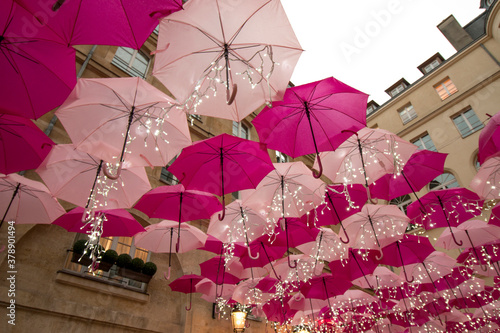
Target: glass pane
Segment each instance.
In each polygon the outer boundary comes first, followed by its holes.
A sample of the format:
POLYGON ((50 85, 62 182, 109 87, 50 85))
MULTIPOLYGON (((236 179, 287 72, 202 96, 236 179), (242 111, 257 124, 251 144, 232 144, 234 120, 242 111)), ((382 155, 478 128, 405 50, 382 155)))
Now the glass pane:
POLYGON ((233 120, 232 129, 232 134, 235 136, 239 136, 239 123, 234 121, 233 120))
POLYGON ((459 187, 459 185, 455 177, 450 173, 443 173, 443 174, 437 177, 432 181, 431 181, 429 186, 431 190, 439 190, 443 189, 459 187))
POLYGON ((472 109, 467 110, 464 114, 468 121, 471 127, 472 132, 476 131, 484 126, 475 113, 472 109))
POLYGON ((461 115, 457 116, 458 117, 453 118, 453 120, 459 131, 463 137, 468 135, 471 131, 471 130, 464 117, 462 113, 461 115))

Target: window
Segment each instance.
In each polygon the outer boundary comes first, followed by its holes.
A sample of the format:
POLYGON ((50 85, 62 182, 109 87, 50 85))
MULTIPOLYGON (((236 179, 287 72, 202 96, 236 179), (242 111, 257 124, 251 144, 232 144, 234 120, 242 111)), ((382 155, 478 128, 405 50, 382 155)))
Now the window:
POLYGON ((423 150, 437 151, 437 150, 429 134, 426 133, 420 137, 412 141, 411 142, 417 146, 418 146, 418 149, 423 150))
POLYGON ((279 163, 285 163, 289 162, 289 156, 286 155, 278 151, 276 151, 276 162, 279 163))
POLYGON ((399 209, 406 214, 407 210, 407 208, 412 202, 411 197, 407 194, 393 199, 389 202, 390 204, 398 206, 399 209))
POLYGON ((481 165, 478 159, 478 156, 477 153, 474 159, 474 166, 477 172, 478 170, 479 172, 479 170, 481 167, 481 165))
POLYGON ((147 72, 149 67, 149 58, 145 54, 140 51, 125 47, 119 47, 116 52, 114 57, 111 63, 116 66, 131 76, 145 78, 147 72))
POLYGON ((435 89, 438 94, 442 100, 444 100, 457 92, 458 90, 453 83, 449 78, 446 78, 446 79, 439 83, 434 86, 435 89))
POLYGON ((471 108, 453 117, 453 121, 463 138, 483 128, 484 125, 479 119, 473 110, 471 108))
POLYGON ((399 115, 403 123, 404 125, 417 117, 417 114, 411 104, 409 104, 398 110, 399 115))
POLYGON ((435 60, 431 62, 431 63, 424 67, 424 72, 425 74, 430 73, 433 69, 437 68, 440 64, 440 63, 436 58, 435 60))
POLYGON ((162 167, 160 178, 160 181, 164 182, 168 184, 173 185, 178 184, 178 179, 170 172, 167 169, 177 158, 179 156, 175 156, 167 165, 166 167, 162 167))
POLYGON ((390 95, 393 97, 394 97, 404 90, 405 88, 406 87, 402 84, 399 85, 395 88, 390 91, 390 95))
POLYGON ((453 174, 449 173, 443 173, 430 182, 429 186, 430 190, 439 190, 459 187, 459 184, 453 174))
POLYGON ((250 137, 249 132, 249 128, 244 124, 240 122, 237 122, 233 121, 232 134, 235 136, 245 139, 249 139, 250 137))

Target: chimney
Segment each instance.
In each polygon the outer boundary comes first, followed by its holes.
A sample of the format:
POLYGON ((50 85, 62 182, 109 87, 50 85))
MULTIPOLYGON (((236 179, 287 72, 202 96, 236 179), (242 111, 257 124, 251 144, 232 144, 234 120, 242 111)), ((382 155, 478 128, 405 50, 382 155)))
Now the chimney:
POLYGON ((473 41, 471 37, 462 27, 453 15, 451 15, 437 26, 437 27, 448 40, 457 51, 461 50, 463 48, 473 41))

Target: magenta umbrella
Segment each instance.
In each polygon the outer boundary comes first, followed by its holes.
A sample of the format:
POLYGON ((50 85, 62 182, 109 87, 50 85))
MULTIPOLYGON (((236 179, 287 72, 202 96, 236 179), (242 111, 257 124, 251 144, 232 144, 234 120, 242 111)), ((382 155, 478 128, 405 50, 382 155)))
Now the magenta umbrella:
MULTIPOLYGON (((225 194, 245 189, 255 188, 262 179, 274 168, 264 144, 225 134, 221 134, 215 137, 200 141, 184 149, 168 170, 174 174, 187 189, 199 190, 213 193, 222 197, 222 203, 225 207, 225 194)), ((219 220, 223 220, 225 216, 225 208, 219 216, 219 220)))
POLYGON ((383 199, 388 201, 407 194, 412 193, 416 196, 416 192, 420 191, 422 188, 435 178, 443 173, 444 164, 447 154, 426 150, 419 150, 413 153, 413 154, 404 166, 399 175, 387 174, 379 179, 374 183, 370 184, 370 191, 373 197, 383 199))
POLYGON ((486 271, 484 264, 487 265, 494 270, 497 276, 500 276, 500 250, 499 252, 500 246, 497 239, 494 243, 486 244, 479 246, 471 247, 464 250, 457 258, 457 262, 465 265, 469 267, 474 267, 474 265, 481 265, 482 272, 486 271))
POLYGON ((56 32, 67 45, 90 45, 94 44, 124 46, 139 50, 158 24, 158 19, 171 13, 182 9, 182 0, 152 0, 144 1, 122 0, 110 0, 106 1, 94 0, 54 0, 48 1, 26 0, 16 0, 34 13, 40 14, 36 17, 46 19, 42 24, 46 25, 56 32))
POLYGON ((307 298, 311 298, 324 300, 328 300, 328 305, 331 310, 330 298, 339 295, 341 295, 349 289, 352 285, 350 282, 344 279, 340 279, 330 274, 322 274, 318 276, 311 279, 306 283, 302 285, 301 290, 302 294, 307 298))
POLYGON ((37 22, 37 18, 30 12, 13 0, 3 0, 0 5, 0 70, 2 74, 0 81, 0 91, 2 91, 2 112, 27 118, 36 119, 58 106, 66 99, 76 83, 75 56, 75 50, 67 45, 52 31, 46 26, 38 25, 34 27, 30 26, 31 22, 37 22))
POLYGON ((215 283, 216 287, 221 286, 220 294, 216 291, 216 297, 222 297, 222 291, 223 285, 228 284, 237 284, 240 280, 237 275, 241 275, 240 274, 243 269, 240 263, 234 262, 234 263, 239 265, 232 265, 231 274, 228 270, 226 266, 226 260, 223 256, 219 256, 210 259, 199 264, 201 271, 200 275, 209 279, 215 283))
MULTIPOLYGON (((270 149, 274 149, 284 153, 294 158, 300 156, 314 153, 318 154, 322 151, 333 151, 352 134, 343 130, 358 131, 366 126, 366 109, 367 95, 332 77, 323 80, 289 88, 285 92, 283 100, 273 102, 271 106, 266 106, 252 122, 257 130, 261 142, 266 143, 270 149)), ((317 179, 322 175, 322 165, 318 155, 319 174, 313 173, 317 179)))
POLYGON ((409 234, 405 234, 403 238, 392 243, 382 248, 383 257, 381 260, 381 264, 397 267, 402 267, 405 275, 406 280, 409 284, 413 281, 413 277, 409 280, 405 269, 405 265, 414 264, 422 261, 435 251, 435 250, 427 237, 421 237, 409 234))
POLYGON ((498 128, 500 124, 500 112, 497 112, 495 115, 491 116, 488 122, 481 132, 479 138, 479 144, 478 159, 479 163, 483 164, 487 159, 489 157, 499 152, 500 150, 500 132, 498 128))
POLYGON ((266 316, 267 320, 276 322, 280 324, 283 324, 293 317, 298 310, 294 310, 290 308, 289 303, 291 296, 285 295, 284 297, 280 297, 277 299, 272 299, 262 306, 262 310, 263 310, 266 316))
POLYGON ((276 272, 272 263, 274 261, 280 259, 287 250, 286 240, 283 237, 279 236, 271 243, 267 235, 263 235, 250 243, 249 246, 250 250, 241 254, 240 260, 244 268, 255 267, 263 267, 270 263, 271 268, 274 273, 276 278, 280 279, 280 276, 276 272))
POLYGON ((55 143, 49 138, 30 120, 23 118, 6 114, 0 114, 0 156, 3 156, 0 160, 0 173, 8 174, 31 169, 37 168, 45 158, 55 143))
POLYGON ((287 253, 288 263, 290 268, 296 268, 297 264, 292 265, 290 261, 290 257, 289 248, 298 246, 309 242, 313 242, 320 231, 316 228, 310 228, 301 222, 300 218, 283 218, 278 221, 282 229, 276 227, 275 235, 282 236, 284 232, 287 248, 287 253))
MULTIPOLYGON (((457 226, 461 223, 480 214, 483 206, 483 202, 478 195, 471 191, 464 188, 450 188, 448 189, 431 191, 407 207, 407 214, 414 224, 422 225, 426 230, 430 229, 444 227, 448 227, 451 233, 454 234, 451 228, 457 226)), ((455 239, 455 243, 459 246, 463 245, 455 239)))
MULTIPOLYGON (((132 237, 138 233, 147 231, 135 219, 129 212, 123 209, 109 209, 107 210, 100 210, 95 212, 95 217, 102 220, 102 232, 101 237, 132 237)), ((60 226, 70 232, 74 232, 86 234, 90 234, 92 229, 91 224, 96 222, 86 223, 82 223, 81 218, 84 212, 84 208, 77 207, 56 219, 52 224, 60 226)))
POLYGON ((207 239, 203 246, 198 249, 214 253, 218 255, 223 255, 227 257, 237 256, 238 257, 242 255, 247 249, 244 243, 239 242, 225 243, 213 236, 208 233, 207 239), (232 253, 228 253, 229 250, 232 253))
POLYGON ((332 275, 340 280, 344 279, 349 281, 353 281, 359 278, 364 277, 367 284, 370 289, 375 289, 375 287, 370 284, 366 277, 366 275, 372 274, 379 264, 379 262, 376 257, 377 251, 356 249, 349 249, 347 259, 338 260, 330 262, 329 266, 332 272, 332 275))
POLYGON ((489 200, 493 200, 500 199, 500 193, 499 189, 500 185, 500 153, 489 157, 481 166, 477 174, 475 175, 470 184, 470 188, 475 192, 483 199, 489 200))
POLYGON ((191 310, 192 304, 192 293, 197 292, 196 286, 203 278, 202 276, 191 274, 187 275, 184 275, 169 283, 169 286, 173 292, 174 291, 181 292, 186 294, 190 294, 189 306, 185 307, 186 311, 191 310))

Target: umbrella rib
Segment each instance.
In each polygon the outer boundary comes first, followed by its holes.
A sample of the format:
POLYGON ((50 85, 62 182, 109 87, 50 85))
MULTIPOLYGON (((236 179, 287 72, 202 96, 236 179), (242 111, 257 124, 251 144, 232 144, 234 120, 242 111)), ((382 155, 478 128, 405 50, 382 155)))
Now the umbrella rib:
MULTIPOLYGON (((259 12, 259 11, 270 3, 271 3, 271 0, 268 1, 258 8, 245 19, 238 29, 230 39, 229 38, 228 44, 232 44, 236 38, 239 34, 250 19, 259 12)), ((220 15, 220 10, 219 12, 219 17, 220 15)), ((222 22, 221 24, 221 29, 222 27, 222 22)))
POLYGON ((130 30, 130 32, 134 39, 134 43, 135 43, 137 49, 140 49, 140 46, 138 42, 135 34, 133 28, 132 30, 132 25, 130 21, 129 17, 124 7, 123 0, 120 0, 121 5, 121 9, 123 9, 123 15, 125 16, 127 23, 128 26, 130 30))

